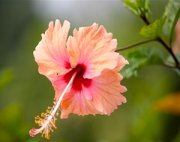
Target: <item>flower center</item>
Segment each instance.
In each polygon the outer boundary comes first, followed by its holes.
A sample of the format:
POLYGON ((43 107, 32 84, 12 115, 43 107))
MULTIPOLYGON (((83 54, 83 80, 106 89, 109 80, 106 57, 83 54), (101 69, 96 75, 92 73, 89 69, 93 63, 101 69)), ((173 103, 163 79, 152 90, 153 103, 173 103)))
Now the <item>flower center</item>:
POLYGON ((84 78, 83 76, 86 70, 86 66, 83 64, 78 64, 78 65, 65 75, 63 78, 66 83, 68 83, 72 76, 75 72, 77 73, 75 77, 72 85, 72 89, 74 89, 76 91, 81 91, 83 86, 88 88, 89 87, 90 87, 92 80, 90 79, 84 78))

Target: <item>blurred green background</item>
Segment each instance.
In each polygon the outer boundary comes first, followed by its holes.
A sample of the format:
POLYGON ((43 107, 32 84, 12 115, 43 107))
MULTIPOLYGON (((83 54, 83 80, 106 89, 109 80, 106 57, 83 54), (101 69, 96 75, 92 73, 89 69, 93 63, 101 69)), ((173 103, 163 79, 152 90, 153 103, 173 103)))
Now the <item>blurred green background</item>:
MULTIPOLYGON (((66 19, 71 22, 71 30, 70 34, 72 34, 72 29, 84 26, 88 26, 95 22, 104 25, 108 31, 113 33, 114 37, 118 39, 118 48, 128 45, 137 41, 144 40, 137 34, 144 23, 139 18, 135 16, 127 9, 123 7, 122 1, 118 0, 91 0, 87 1, 79 0, 34 0, 30 1, 26 0, 0 0, 0 53, 0 142, 43 142, 48 140, 42 139, 40 135, 32 139, 28 134, 29 129, 35 126, 34 121, 34 116, 44 112, 47 106, 51 106, 53 101, 54 93, 53 89, 50 83, 45 77, 38 74, 37 66, 32 53, 41 38, 40 36, 46 29, 50 20, 60 19, 62 22, 66 19)), ((180 112, 173 113, 169 111, 162 112, 161 109, 157 109, 156 102, 169 95, 180 91, 180 77, 173 70, 160 66, 150 66, 142 67, 137 76, 126 78, 121 82, 127 87, 128 91, 124 94, 127 98, 127 103, 121 106, 109 116, 89 116, 81 117, 72 115, 66 120, 58 120, 58 129, 52 134, 52 138, 47 141, 54 142, 180 142, 180 112)), ((150 0, 152 12, 151 20, 158 18, 163 12, 168 0, 150 0)), ((160 45, 156 43, 144 45, 145 46, 153 46, 158 49, 162 50, 160 45)), ((126 51, 121 53, 122 54, 130 51, 126 51)))

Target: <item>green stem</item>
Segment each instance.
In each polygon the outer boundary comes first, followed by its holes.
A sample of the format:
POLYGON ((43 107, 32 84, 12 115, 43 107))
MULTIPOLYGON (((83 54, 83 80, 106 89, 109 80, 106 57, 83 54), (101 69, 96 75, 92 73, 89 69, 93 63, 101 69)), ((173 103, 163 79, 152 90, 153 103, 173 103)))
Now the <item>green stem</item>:
POLYGON ((127 46, 120 49, 117 49, 116 52, 122 51, 133 48, 133 47, 137 46, 148 43, 154 41, 158 40, 156 39, 150 39, 142 41, 141 41, 127 46))

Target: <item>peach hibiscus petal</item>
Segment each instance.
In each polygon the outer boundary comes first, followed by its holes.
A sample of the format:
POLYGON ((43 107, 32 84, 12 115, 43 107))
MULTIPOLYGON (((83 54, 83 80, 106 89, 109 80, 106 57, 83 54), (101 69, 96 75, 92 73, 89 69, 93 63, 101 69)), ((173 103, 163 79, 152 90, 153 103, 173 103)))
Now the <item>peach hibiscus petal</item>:
POLYGON ((126 88, 119 83, 122 78, 123 77, 119 74, 115 72, 110 70, 105 70, 107 71, 103 71, 101 75, 92 79, 92 81, 91 86, 87 87, 82 87, 82 91, 77 91, 72 89, 68 94, 66 94, 62 102, 61 107, 62 111, 61 118, 67 118, 70 113, 73 113, 79 115, 86 115, 93 114, 91 115, 100 114, 104 115, 102 114, 110 115, 117 107, 123 103, 126 103, 126 99, 121 93, 125 92, 126 88))
POLYGON ((92 114, 93 115, 101 113, 94 107, 93 99, 93 95, 90 88, 83 87, 83 88, 80 92, 73 90, 67 94, 66 95, 63 100, 61 104, 62 113, 61 114, 61 119, 68 118, 69 114, 71 113, 83 116, 86 115, 92 114))
POLYGON ((58 74, 60 75, 66 73, 69 67, 68 62, 69 64, 69 59, 66 47, 66 42, 68 34, 69 29, 70 27, 70 23, 67 21, 66 20, 61 28, 61 24, 59 20, 56 20, 55 24, 52 22, 49 23, 49 26, 45 33, 46 34, 42 34, 42 39, 36 47, 35 51, 33 52, 35 59, 35 60, 39 66, 39 73, 44 75, 48 77, 49 78, 51 78, 57 75, 58 74))
POLYGON ((122 79, 122 76, 119 74, 113 71, 109 70, 105 70, 101 75, 95 78, 94 79, 94 89, 93 87, 94 93, 93 97, 94 105, 97 110, 101 112, 101 114, 105 114, 110 115, 117 107, 123 103, 126 103, 126 98, 121 94, 124 93, 126 91, 126 87, 125 87, 120 84, 120 80, 122 79))
POLYGON ((115 69, 113 70, 117 71, 121 70, 126 64, 129 64, 127 60, 121 55, 119 55, 118 60, 117 59, 118 63, 115 69))
POLYGON ((91 25, 93 26, 79 28, 79 31, 75 30, 73 34, 73 37, 69 37, 67 43, 67 47, 70 58, 70 65, 75 66, 82 63, 87 64, 87 70, 84 75, 85 78, 92 78, 97 76, 101 74, 101 72, 105 69, 115 69, 118 63, 119 54, 115 52, 113 51, 115 51, 117 47, 117 43, 116 39, 112 39, 112 35, 111 33, 107 33, 104 27, 103 26, 99 26, 96 24, 91 25))
POLYGON ((80 92, 75 91, 71 90, 71 91, 68 95, 67 93, 65 98, 64 96, 64 99, 61 104, 61 118, 64 119, 69 117, 69 114, 73 113, 74 114, 80 115, 82 116, 91 114, 95 115, 97 111, 94 107, 92 101, 89 100, 82 94, 83 90, 80 92))

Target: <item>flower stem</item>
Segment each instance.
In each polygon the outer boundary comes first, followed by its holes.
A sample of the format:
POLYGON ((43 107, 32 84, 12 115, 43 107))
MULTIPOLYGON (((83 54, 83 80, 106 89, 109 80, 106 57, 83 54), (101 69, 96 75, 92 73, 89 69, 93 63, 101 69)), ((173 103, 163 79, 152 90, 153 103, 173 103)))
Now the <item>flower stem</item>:
POLYGON ((133 48, 133 47, 137 46, 148 43, 154 41, 156 41, 156 39, 150 39, 142 41, 141 41, 127 46, 120 49, 117 49, 116 52, 122 51, 133 48))

